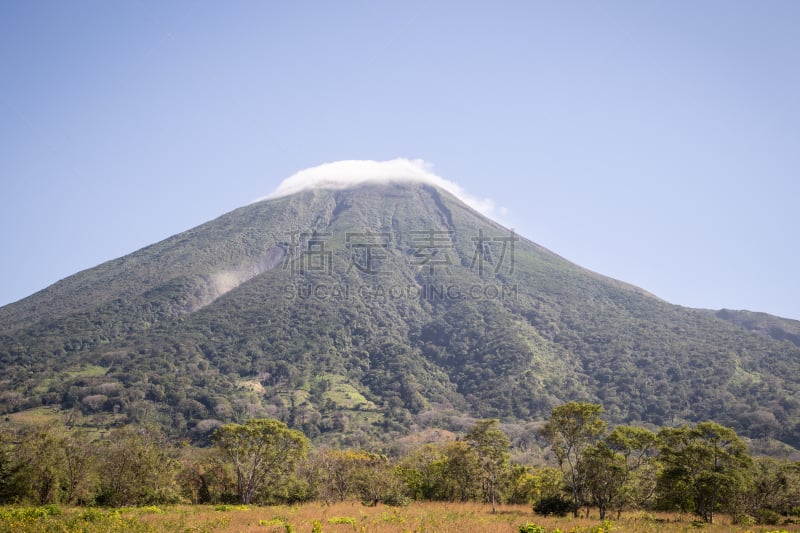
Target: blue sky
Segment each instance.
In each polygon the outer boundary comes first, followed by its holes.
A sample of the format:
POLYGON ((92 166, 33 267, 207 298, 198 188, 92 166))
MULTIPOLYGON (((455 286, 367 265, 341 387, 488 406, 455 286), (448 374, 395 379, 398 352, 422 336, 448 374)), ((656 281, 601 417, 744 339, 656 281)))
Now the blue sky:
POLYGON ((19 299, 64 277, 178 233, 272 192, 283 179, 302 169, 341 159, 421 158, 433 164, 433 171, 477 197, 488 197, 509 211, 502 220, 525 236, 583 266, 642 287, 671 302, 692 307, 752 309, 800 319, 800 286, 797 282, 800 175, 800 5, 796 1, 544 2, 115 2, 78 0, 70 2, 0 2, 0 305, 19 299))

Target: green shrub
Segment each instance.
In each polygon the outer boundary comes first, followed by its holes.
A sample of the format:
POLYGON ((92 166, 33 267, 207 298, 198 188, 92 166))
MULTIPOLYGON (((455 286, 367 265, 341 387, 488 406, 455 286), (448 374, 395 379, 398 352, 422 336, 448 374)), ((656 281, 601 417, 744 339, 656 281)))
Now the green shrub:
POLYGON ((781 519, 781 515, 777 512, 770 509, 758 509, 754 514, 757 523, 763 525, 777 525, 781 519))
POLYGON ((518 533, 545 533, 546 529, 542 526, 533 523, 526 523, 526 524, 518 526, 518 533))
POLYGON ((258 521, 259 525, 264 526, 282 526, 289 522, 285 518, 276 516, 269 520, 263 519, 258 521))
POLYGON ((399 493, 390 493, 382 500, 385 505, 396 507, 404 507, 409 505, 411 501, 408 497, 403 494, 399 493))
POLYGON ((53 504, 49 504, 38 507, 32 507, 12 508, 3 510, 3 516, 10 519, 35 520, 45 518, 52 516, 61 516, 62 512, 61 508, 53 504))
POLYGON ((736 525, 743 526, 751 526, 756 524, 756 518, 748 514, 740 513, 736 513, 732 515, 732 523, 736 525))
POLYGON ((551 496, 540 499, 533 506, 533 511, 537 514, 543 516, 553 515, 562 517, 572 510, 572 503, 560 496, 551 496))
POLYGON ((79 515, 80 519, 86 522, 99 522, 105 518, 105 513, 99 509, 93 508, 87 508, 79 515))
POLYGON ((222 504, 220 505, 216 505, 214 508, 215 511, 226 512, 237 510, 249 510, 250 507, 246 505, 236 505, 222 504))
POLYGON ((355 518, 347 517, 332 517, 328 519, 328 524, 350 524, 355 532, 357 529, 357 521, 355 518))

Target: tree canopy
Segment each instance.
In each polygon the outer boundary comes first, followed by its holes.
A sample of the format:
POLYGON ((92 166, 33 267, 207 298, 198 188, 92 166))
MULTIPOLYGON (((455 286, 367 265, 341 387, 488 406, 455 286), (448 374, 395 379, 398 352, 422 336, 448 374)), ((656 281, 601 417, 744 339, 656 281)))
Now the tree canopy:
POLYGON ((302 432, 290 429, 281 421, 264 419, 251 419, 242 424, 228 424, 218 428, 212 438, 215 445, 221 449, 224 455, 231 463, 235 470, 238 494, 243 504, 249 504, 258 490, 265 484, 278 482, 292 471, 299 460, 306 456, 309 446, 309 441, 302 432))
POLYGON ((606 429, 606 423, 600 417, 604 410, 601 405, 583 402, 570 402, 554 408, 549 419, 541 431, 542 435, 548 440, 558 459, 559 464, 564 471, 565 479, 571 490, 573 501, 573 511, 576 517, 579 509, 584 502, 585 494, 584 471, 583 464, 586 450, 600 438, 606 429))

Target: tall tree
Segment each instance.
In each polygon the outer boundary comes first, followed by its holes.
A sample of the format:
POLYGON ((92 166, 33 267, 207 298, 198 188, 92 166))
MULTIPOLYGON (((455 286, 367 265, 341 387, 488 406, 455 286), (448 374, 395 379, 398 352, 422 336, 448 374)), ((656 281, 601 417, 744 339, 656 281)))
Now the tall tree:
POLYGON ((212 436, 212 440, 232 465, 236 474, 238 495, 242 503, 250 504, 258 490, 266 484, 276 483, 290 473, 298 462, 306 456, 309 446, 309 441, 301 431, 289 429, 282 421, 266 419, 251 419, 242 424, 229 424, 219 427, 212 436))
POLYGON ((712 422, 703 422, 694 427, 664 428, 658 433, 662 441, 659 457, 664 466, 661 482, 667 489, 686 488, 695 512, 706 522, 712 523, 715 514, 721 505, 728 501, 738 488, 741 488, 751 462, 747 447, 734 430, 712 422))
POLYGON ((39 504, 56 503, 61 501, 62 484, 64 480, 63 461, 61 453, 63 437, 54 425, 35 425, 26 428, 20 432, 20 439, 15 451, 16 459, 20 467, 18 474, 22 486, 29 488, 26 496, 39 504))
POLYGON ((444 446, 430 443, 411 450, 409 454, 398 464, 398 474, 408 489, 410 496, 416 500, 431 500, 446 499, 443 478, 443 473, 445 461, 445 455, 444 446))
POLYGON ((554 408, 549 419, 540 432, 549 441, 561 467, 573 497, 573 514, 577 517, 580 508, 584 501, 585 485, 582 466, 586 449, 597 441, 605 431, 606 423, 599 417, 603 412, 603 407, 598 404, 579 402, 570 402, 554 408))
POLYGON ((496 513, 496 501, 500 479, 508 466, 510 442, 509 438, 499 427, 499 422, 496 418, 477 421, 465 438, 466 442, 476 453, 480 463, 484 493, 484 497, 491 501, 492 513, 496 513))
POLYGON ((625 457, 609 448, 605 442, 601 441, 585 450, 583 459, 580 466, 582 478, 592 503, 598 507, 600 519, 604 520, 608 509, 617 503, 622 496, 626 476, 625 457))
POLYGON ((754 515, 766 509, 778 513, 789 515, 800 503, 800 463, 764 456, 754 458, 751 477, 752 481, 747 491, 742 492, 745 508, 749 514, 754 515))
POLYGON ((642 508, 651 500, 655 493, 659 471, 659 464, 657 460, 658 442, 658 436, 653 432, 645 428, 621 425, 614 428, 605 440, 610 448, 624 457, 625 475, 625 481, 622 491, 622 497, 617 499, 616 506, 619 515, 624 507, 637 508, 642 508))
POLYGON ((92 441, 88 435, 75 429, 71 429, 66 432, 61 443, 63 460, 64 482, 64 501, 71 504, 80 504, 90 502, 94 497, 97 484, 97 477, 95 471, 96 457, 92 441))
POLYGON ((479 460, 473 448, 463 441, 455 441, 447 444, 444 448, 444 459, 435 463, 442 495, 447 499, 453 501, 467 501, 478 496, 480 489, 480 482, 481 474, 479 460))
POLYGON ((387 478, 393 477, 387 456, 385 456, 361 450, 322 450, 314 455, 313 461, 315 468, 316 478, 314 482, 317 486, 318 494, 327 501, 334 500, 343 501, 349 498, 358 497, 363 501, 373 504, 383 500, 386 490, 380 490, 387 487, 387 478))
POLYGON ((100 455, 99 467, 100 487, 99 499, 102 503, 118 506, 176 501, 177 497, 175 478, 177 463, 173 456, 174 450, 161 435, 140 428, 126 427, 113 432, 100 455))
POLYGON ((13 435, 4 427, 0 427, 0 503, 6 503, 13 500, 14 495, 13 484, 14 477, 17 469, 13 460, 13 435))

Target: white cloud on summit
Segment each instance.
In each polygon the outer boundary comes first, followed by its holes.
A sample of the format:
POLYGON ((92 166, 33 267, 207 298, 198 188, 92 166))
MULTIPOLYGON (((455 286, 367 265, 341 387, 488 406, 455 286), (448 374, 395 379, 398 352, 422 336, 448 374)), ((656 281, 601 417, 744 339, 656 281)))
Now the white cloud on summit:
POLYGON ((441 188, 449 192, 471 207, 485 215, 491 217, 504 211, 496 208, 493 200, 476 198, 468 194, 457 184, 432 173, 432 165, 422 160, 400 158, 385 161, 365 160, 345 160, 327 163, 300 171, 284 180, 273 193, 256 201, 278 198, 312 188, 319 188, 339 190, 367 183, 421 182, 441 188))

